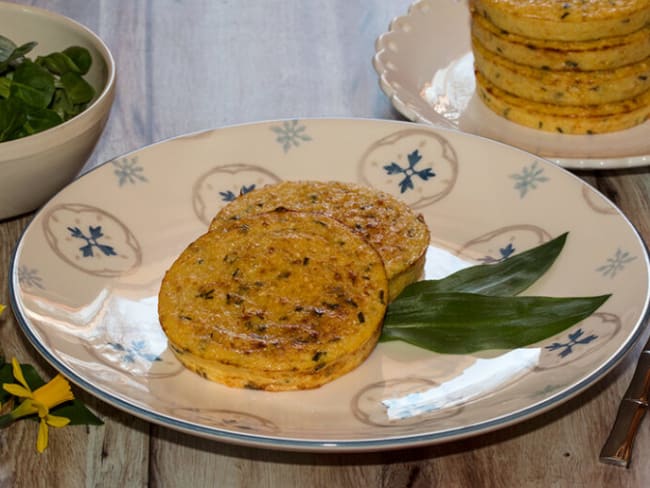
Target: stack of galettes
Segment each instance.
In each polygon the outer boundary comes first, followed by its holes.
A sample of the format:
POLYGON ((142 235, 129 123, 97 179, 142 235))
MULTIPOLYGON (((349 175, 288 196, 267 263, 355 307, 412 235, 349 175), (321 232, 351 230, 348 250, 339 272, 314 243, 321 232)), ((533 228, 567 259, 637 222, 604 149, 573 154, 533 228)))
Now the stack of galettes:
POLYGON ((422 218, 393 196, 364 186, 341 182, 287 181, 245 193, 221 209, 206 232, 187 247, 166 273, 159 293, 159 319, 172 349, 182 364, 208 379, 231 386, 272 391, 314 388, 330 381, 357 367, 373 350, 379 338, 387 305, 405 286, 421 277, 429 238, 429 231, 422 218))
POLYGON ((650 0, 470 0, 472 14, 471 29, 478 95, 491 110, 514 122, 541 130, 571 134, 589 134, 610 132, 625 129, 642 123, 650 117, 650 0))

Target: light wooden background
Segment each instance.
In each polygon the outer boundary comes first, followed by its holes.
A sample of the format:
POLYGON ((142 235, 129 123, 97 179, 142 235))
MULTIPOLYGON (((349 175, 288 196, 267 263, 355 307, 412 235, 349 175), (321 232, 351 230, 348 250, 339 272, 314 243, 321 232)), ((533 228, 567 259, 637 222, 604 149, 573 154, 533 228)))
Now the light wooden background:
MULTIPOLYGON (((107 129, 86 168, 154 142, 189 132, 233 124, 269 119, 318 116, 400 118, 380 91, 371 62, 375 39, 386 30, 392 17, 406 13, 410 0, 21 0, 16 3, 45 7, 72 17, 101 35, 115 55, 118 73, 118 94, 107 129)), ((35 424, 22 423, 0 432, 0 487, 338 487, 599 487, 650 487, 650 422, 646 422, 639 433, 632 466, 628 470, 600 464, 597 457, 632 373, 640 344, 614 372, 580 396, 549 412, 515 426, 462 441, 409 450, 361 454, 315 454, 280 452, 242 447, 197 438, 148 423, 111 407, 78 390, 74 391, 107 422, 101 427, 76 427, 53 431, 48 451, 39 456, 33 447, 36 433, 35 424)), ((579 173, 616 202, 649 241, 650 237, 650 173, 645 169, 579 173)), ((37 365, 46 376, 55 374, 24 338, 8 309, 0 319, 0 340, 6 354, 37 365)), ((0 222, 0 303, 9 303, 7 275, 12 248, 30 216, 0 222)))

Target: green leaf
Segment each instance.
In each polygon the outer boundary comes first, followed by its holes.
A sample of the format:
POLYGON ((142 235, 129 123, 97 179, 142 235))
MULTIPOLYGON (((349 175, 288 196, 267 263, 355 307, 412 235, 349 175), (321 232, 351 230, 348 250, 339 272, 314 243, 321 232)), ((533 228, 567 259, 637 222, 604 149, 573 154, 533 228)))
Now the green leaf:
POLYGON ((66 404, 54 408, 50 411, 54 415, 65 417, 70 419, 70 425, 102 425, 105 423, 95 415, 78 399, 75 399, 70 402, 66 402, 66 404))
POLYGON ((88 49, 78 46, 70 46, 62 52, 56 52, 36 58, 36 62, 24 57, 37 43, 31 42, 18 46, 11 40, 0 35, 0 104, 0 142, 12 140, 46 130, 75 116, 87 108, 88 103, 95 97, 95 88, 81 77, 87 73, 92 64, 92 58, 88 49))
POLYGON ((425 291, 429 293, 452 292, 461 292, 508 296, 516 295, 529 287, 547 271, 559 255, 565 244, 568 233, 564 233, 556 238, 536 247, 510 257, 496 264, 482 264, 460 270, 442 279, 436 280, 425 280, 413 283, 404 289, 400 296, 404 297, 416 295, 425 291))
POLYGON ((63 53, 69 57, 79 69, 79 74, 86 75, 92 65, 92 57, 90 53, 86 48, 78 46, 72 46, 64 49, 63 53))
POLYGON ((443 353, 462 354, 488 349, 513 349, 543 340, 560 332, 589 316, 607 300, 610 295, 591 297, 503 297, 454 292, 450 293, 423 293, 405 298, 399 297, 389 305, 384 323, 381 341, 401 340, 426 349, 443 353))
POLYGON ((77 66, 71 58, 65 54, 60 52, 57 52, 46 55, 37 57, 35 62, 52 73, 59 75, 69 72, 81 73, 81 69, 77 66))
POLYGON ((6 100, 0 100, 0 142, 11 140, 17 138, 25 122, 26 118, 25 114, 21 107, 22 103, 14 99, 8 99, 6 100))
POLYGON ((28 135, 44 131, 57 125, 61 124, 63 120, 55 111, 47 109, 39 109, 26 112, 26 121, 23 127, 28 135))
POLYGON ((9 39, 1 35, 0 36, 0 73, 6 71, 10 64, 18 62, 22 58, 38 44, 35 42, 30 42, 17 47, 15 43, 9 39))
POLYGON ((69 99, 72 104, 85 104, 92 100, 95 94, 95 89, 78 74, 71 72, 67 72, 61 76, 60 80, 69 99))
POLYGON ((10 414, 5 414, 1 416, 0 417, 0 428, 3 428, 9 425, 15 421, 11 416, 10 414))
POLYGON ((11 97, 16 97, 31 107, 40 108, 47 108, 51 101, 55 89, 54 76, 44 68, 29 60, 26 60, 16 68, 14 73, 13 82, 11 86, 11 97))
POLYGON ((37 44, 37 42, 28 42, 16 48, 13 59, 17 59, 23 57, 34 48, 37 44))
POLYGON ((6 77, 0 77, 0 97, 5 99, 9 98, 10 94, 10 89, 12 81, 10 78, 6 77))
MULTIPOLYGON (((41 377, 37 371, 32 365, 28 364, 21 364, 21 369, 23 373, 25 380, 32 391, 42 386, 46 383, 41 377)), ((15 383, 18 381, 14 380, 12 381, 15 383)))
POLYGON ((0 63, 8 60, 11 56, 17 47, 15 43, 6 37, 1 35, 0 36, 0 63))
POLYGON ((79 108, 71 103, 69 99, 65 90, 61 88, 56 88, 54 96, 50 108, 58 114, 63 120, 67 120, 71 116, 73 116, 79 113, 79 108))
POLYGON ((7 383, 15 383, 13 376, 11 363, 3 363, 0 367, 0 404, 4 404, 12 396, 2 388, 2 384, 7 383))

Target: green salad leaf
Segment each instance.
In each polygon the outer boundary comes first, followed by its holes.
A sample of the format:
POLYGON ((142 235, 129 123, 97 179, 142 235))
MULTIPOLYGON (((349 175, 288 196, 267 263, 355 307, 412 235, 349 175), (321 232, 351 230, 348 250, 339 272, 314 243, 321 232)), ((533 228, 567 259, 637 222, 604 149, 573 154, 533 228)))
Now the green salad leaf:
POLYGON ((6 70, 8 65, 12 62, 18 60, 34 48, 38 44, 35 42, 30 42, 20 46, 18 46, 9 39, 1 35, 0 36, 0 73, 6 70))
POLYGON ((26 114, 20 110, 19 102, 13 99, 0 99, 0 141, 11 139, 13 134, 20 133, 23 129, 26 119, 26 114))
POLYGON ((12 80, 7 77, 0 77, 0 99, 4 98, 5 99, 9 98, 10 94, 11 81, 12 80))
POLYGON ((13 140, 51 128, 71 118, 85 110, 95 95, 95 90, 83 77, 89 70, 92 64, 92 57, 87 49, 77 46, 72 46, 62 51, 38 57, 33 61, 25 56, 37 45, 34 41, 18 46, 12 40, 0 35, 0 142, 13 140))
POLYGON ((17 66, 13 73, 12 81, 10 87, 10 98, 15 98, 32 108, 38 109, 47 108, 51 100, 55 90, 55 80, 53 75, 46 69, 29 60, 25 60, 17 66))
POLYGON ((78 73, 72 72, 68 72, 63 74, 62 73, 60 80, 63 91, 68 97, 71 103, 76 106, 85 104, 91 101, 94 95, 94 90, 91 85, 86 82, 78 73))
POLYGON ((425 280, 411 284, 388 306, 380 341, 401 340, 426 349, 442 353, 463 354, 490 349, 513 349, 537 342, 552 336, 590 316, 608 299, 610 295, 583 297, 516 296, 536 281, 550 268, 565 245, 568 234, 564 233, 548 242, 494 264, 483 264, 466 268, 439 280, 425 280))
POLYGON ((90 69, 92 62, 91 57, 87 49, 78 46, 74 46, 64 50, 63 52, 56 52, 45 56, 41 56, 36 59, 36 62, 47 68, 51 72, 55 74, 62 75, 69 72, 73 72, 84 76, 90 69))

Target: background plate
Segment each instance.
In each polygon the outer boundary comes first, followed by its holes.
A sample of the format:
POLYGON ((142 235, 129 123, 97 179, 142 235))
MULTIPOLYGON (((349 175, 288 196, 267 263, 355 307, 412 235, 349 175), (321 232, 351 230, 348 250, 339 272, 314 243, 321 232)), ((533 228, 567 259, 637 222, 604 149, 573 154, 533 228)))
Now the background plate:
POLYGON ((405 122, 350 119, 309 119, 274 121, 219 129, 185 136, 149 146, 106 163, 77 179, 46 204, 28 225, 15 250, 11 271, 12 306, 27 337, 50 363, 78 385, 112 405, 150 421, 198 435, 244 444, 296 450, 374 450, 438 442, 485 432, 533 416, 573 396, 606 374, 624 356, 641 332, 641 324, 648 306, 648 255, 634 227, 608 200, 566 170, 518 149, 472 135, 405 122), (398 342, 380 344, 367 361, 351 373, 317 390, 279 393, 232 389, 206 380, 184 369, 170 351, 157 319, 157 294, 163 273, 186 246, 206 230, 213 213, 242 191, 286 179, 342 180, 368 184, 397 195, 424 215, 433 235, 428 257, 427 277, 441 276, 469 263, 498 260, 570 231, 566 247, 550 271, 528 292, 547 296, 614 294, 596 314, 553 338, 517 351, 493 351, 472 355, 439 355, 398 342), (425 389, 439 395, 429 411, 400 420, 390 419, 381 400, 425 389), (478 369, 493 372, 488 383, 474 373, 478 369))
POLYGON ((380 78, 380 86, 398 111, 411 120, 446 127, 459 128, 464 131, 492 138, 521 148, 544 157, 566 168, 610 169, 650 165, 650 121, 630 129, 601 135, 563 135, 534 130, 511 122, 497 115, 487 108, 474 93, 473 58, 470 43, 469 11, 465 0, 420 0, 413 3, 407 14, 397 18, 391 24, 389 30, 376 41, 376 52, 373 63, 380 78))

